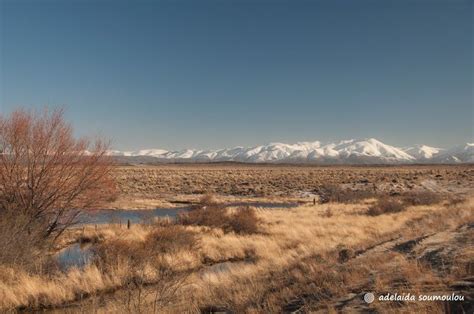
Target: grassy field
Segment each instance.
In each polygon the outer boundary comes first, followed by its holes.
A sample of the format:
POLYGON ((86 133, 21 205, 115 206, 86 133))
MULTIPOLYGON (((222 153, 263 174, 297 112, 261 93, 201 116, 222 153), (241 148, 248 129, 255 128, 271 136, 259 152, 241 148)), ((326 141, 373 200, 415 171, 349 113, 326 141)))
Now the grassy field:
POLYGON ((402 167, 329 167, 247 166, 225 165, 183 166, 170 165, 157 167, 123 167, 116 169, 121 193, 117 201, 146 204, 153 201, 174 204, 177 200, 196 204, 193 210, 180 216, 176 221, 151 219, 128 229, 123 225, 114 224, 68 229, 53 250, 28 270, 5 267, 0 268, 0 310, 44 310, 53 312, 148 313, 218 312, 247 313, 314 312, 414 312, 437 313, 472 309, 474 265, 474 199, 472 189, 474 168, 466 166, 454 167, 438 166, 402 167), (381 302, 365 303, 362 296, 367 292, 373 292, 376 297, 389 293, 434 294, 459 294, 465 296, 465 302, 381 302), (87 267, 61 270, 54 261, 55 252, 73 243, 86 244, 96 257, 87 267), (236 199, 245 201, 270 200, 281 202, 301 201, 293 207, 267 208, 223 205, 236 199))

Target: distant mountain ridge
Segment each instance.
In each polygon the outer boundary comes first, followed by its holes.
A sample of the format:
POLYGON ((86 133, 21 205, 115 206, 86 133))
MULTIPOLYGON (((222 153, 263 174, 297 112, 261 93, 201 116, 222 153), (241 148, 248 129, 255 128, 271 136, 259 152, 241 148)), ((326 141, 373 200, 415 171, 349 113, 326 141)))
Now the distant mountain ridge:
POLYGON ((474 143, 466 143, 447 150, 423 145, 417 145, 412 147, 400 148, 386 144, 374 138, 356 140, 354 139, 331 143, 323 144, 319 141, 311 142, 300 142, 295 144, 275 143, 251 147, 237 147, 225 149, 207 150, 186 149, 178 151, 169 151, 161 149, 148 149, 136 151, 109 151, 109 154, 121 161, 134 163, 183 162, 231 162, 254 163, 300 163, 323 164, 398 164, 421 163, 474 163, 474 143))

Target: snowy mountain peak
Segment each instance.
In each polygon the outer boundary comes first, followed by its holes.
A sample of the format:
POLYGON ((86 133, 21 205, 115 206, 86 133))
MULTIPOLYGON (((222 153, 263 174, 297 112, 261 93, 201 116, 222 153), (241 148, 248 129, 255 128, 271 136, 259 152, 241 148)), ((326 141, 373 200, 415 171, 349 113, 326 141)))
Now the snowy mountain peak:
POLYGON ((426 160, 434 157, 443 151, 445 150, 437 147, 433 147, 425 145, 416 145, 414 146, 405 148, 404 151, 412 156, 416 159, 426 160))
POLYGON ((412 156, 416 159, 424 159, 424 160, 433 158, 434 157, 443 151, 443 149, 434 147, 432 147, 425 145, 416 145, 412 147, 405 148, 404 151, 412 156))
POLYGON ((467 144, 460 145, 447 150, 439 154, 433 158, 434 161, 442 163, 474 163, 474 143, 465 143, 467 144))
POLYGON ((447 163, 474 162, 474 143, 468 143, 449 150, 422 145, 416 145, 412 147, 400 148, 386 144, 374 138, 358 139, 345 140, 335 143, 328 143, 324 144, 319 141, 309 142, 299 142, 295 144, 288 144, 276 142, 265 145, 250 147, 236 147, 227 149, 209 150, 200 150, 186 149, 178 151, 170 151, 159 149, 148 149, 131 152, 109 151, 110 155, 129 158, 152 158, 158 162, 223 162, 227 161, 253 163, 310 163, 333 164, 384 164, 403 163, 424 162, 447 163))
POLYGON ((374 138, 367 138, 369 139, 359 140, 344 141, 337 145, 334 149, 340 152, 340 155, 347 157, 356 156, 377 157, 389 160, 398 161, 396 160, 403 161, 413 160, 414 158, 405 152, 401 149, 385 144, 378 140, 374 138))

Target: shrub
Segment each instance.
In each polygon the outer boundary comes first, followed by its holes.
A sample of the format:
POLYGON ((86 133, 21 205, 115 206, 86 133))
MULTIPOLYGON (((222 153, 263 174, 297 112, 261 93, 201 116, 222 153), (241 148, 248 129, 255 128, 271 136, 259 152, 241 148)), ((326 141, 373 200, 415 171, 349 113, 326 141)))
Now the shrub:
POLYGON ((455 206, 463 203, 467 200, 462 196, 452 195, 449 199, 447 206, 455 206))
POLYGON ((95 235, 82 235, 78 237, 77 242, 81 244, 85 244, 88 243, 92 244, 96 244, 102 241, 103 239, 103 235, 99 235, 93 234, 95 235))
POLYGON ((247 206, 248 207, 242 207, 238 208, 236 212, 230 216, 228 223, 228 230, 240 234, 251 234, 258 233, 259 229, 258 227, 259 221, 254 209, 247 206))
POLYGON ((167 227, 159 227, 147 236, 146 241, 145 239, 144 247, 146 250, 150 250, 154 252, 165 253, 174 253, 181 250, 188 251, 195 251, 198 247, 199 241, 198 237, 196 233, 185 229, 183 226, 176 225, 172 225, 167 227))
POLYGON ((214 205, 216 206, 208 206, 196 208, 189 211, 178 214, 178 222, 184 225, 194 225, 199 226, 220 227, 225 225, 228 219, 226 215, 226 209, 222 207, 214 205))
POLYGON ((338 253, 338 259, 339 263, 344 263, 348 261, 352 258, 353 258, 355 253, 354 252, 352 249, 348 248, 342 248, 338 253))
POLYGON ((368 209, 367 214, 371 216, 377 216, 383 214, 397 213, 402 211, 405 210, 405 205, 397 199, 385 197, 378 199, 378 200, 376 204, 372 206, 368 209))
POLYGON ((321 203, 335 202, 340 203, 354 203, 364 199, 374 197, 375 193, 369 190, 362 190, 342 189, 340 186, 331 184, 326 184, 322 186, 321 185, 319 194, 321 203))
POLYGON ((164 254, 171 253, 176 253, 180 251, 193 251, 197 250, 198 242, 198 237, 196 233, 186 229, 182 226, 176 225, 172 225, 167 227, 158 227, 149 234, 147 236, 144 241, 127 241, 120 239, 108 240, 97 246, 94 249, 97 264, 105 268, 109 268, 117 265, 125 261, 131 268, 140 268, 148 263, 156 263, 164 254))
POLYGON ((228 213, 227 209, 223 206, 214 205, 195 209, 185 213, 181 213, 178 217, 178 223, 185 225, 205 226, 215 228, 219 228, 226 232, 234 232, 240 234, 248 234, 257 233, 259 221, 254 209, 249 207, 240 207, 232 213, 228 213))
POLYGON ((216 202, 215 197, 212 193, 206 193, 201 197, 199 201, 199 205, 202 207, 207 206, 212 206, 217 204, 217 200, 216 202))
POLYGON ((441 202, 443 198, 442 197, 439 193, 437 193, 430 191, 420 191, 418 192, 412 192, 404 193, 402 196, 402 200, 405 204, 410 205, 418 206, 419 205, 431 205, 436 204, 441 202))
POLYGON ((146 263, 150 255, 146 253, 142 246, 132 241, 128 241, 121 239, 110 239, 94 247, 93 249, 96 265, 105 273, 112 272, 118 268, 127 267, 127 272, 132 276, 135 271, 141 268, 141 265, 146 263))

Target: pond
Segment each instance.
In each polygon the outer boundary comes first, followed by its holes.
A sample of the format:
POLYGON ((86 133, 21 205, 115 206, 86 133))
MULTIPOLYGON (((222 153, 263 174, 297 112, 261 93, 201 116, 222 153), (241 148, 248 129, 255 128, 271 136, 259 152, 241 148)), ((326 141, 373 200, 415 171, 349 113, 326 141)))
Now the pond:
MULTIPOLYGON (((119 223, 126 224, 128 220, 133 224, 145 222, 156 217, 165 217, 174 218, 181 212, 189 211, 192 207, 188 206, 189 207, 173 208, 162 208, 139 210, 127 210, 123 209, 109 210, 95 210, 82 213, 78 218, 78 225, 91 224, 98 224, 119 223)), ((259 207, 264 208, 291 208, 299 205, 296 203, 286 203, 264 202, 232 202, 225 204, 226 207, 245 206, 259 207)))
POLYGON ((64 249, 59 252, 56 259, 61 270, 67 270, 73 267, 82 268, 89 264, 93 257, 93 253, 90 245, 85 245, 76 243, 76 244, 71 245, 64 249))
POLYGON ((133 224, 145 222, 150 219, 157 217, 164 217, 175 218, 179 212, 187 211, 190 208, 158 208, 150 210, 124 210, 120 209, 114 210, 95 210, 82 213, 78 218, 78 225, 91 224, 97 224, 120 223, 126 224, 128 220, 133 224))

